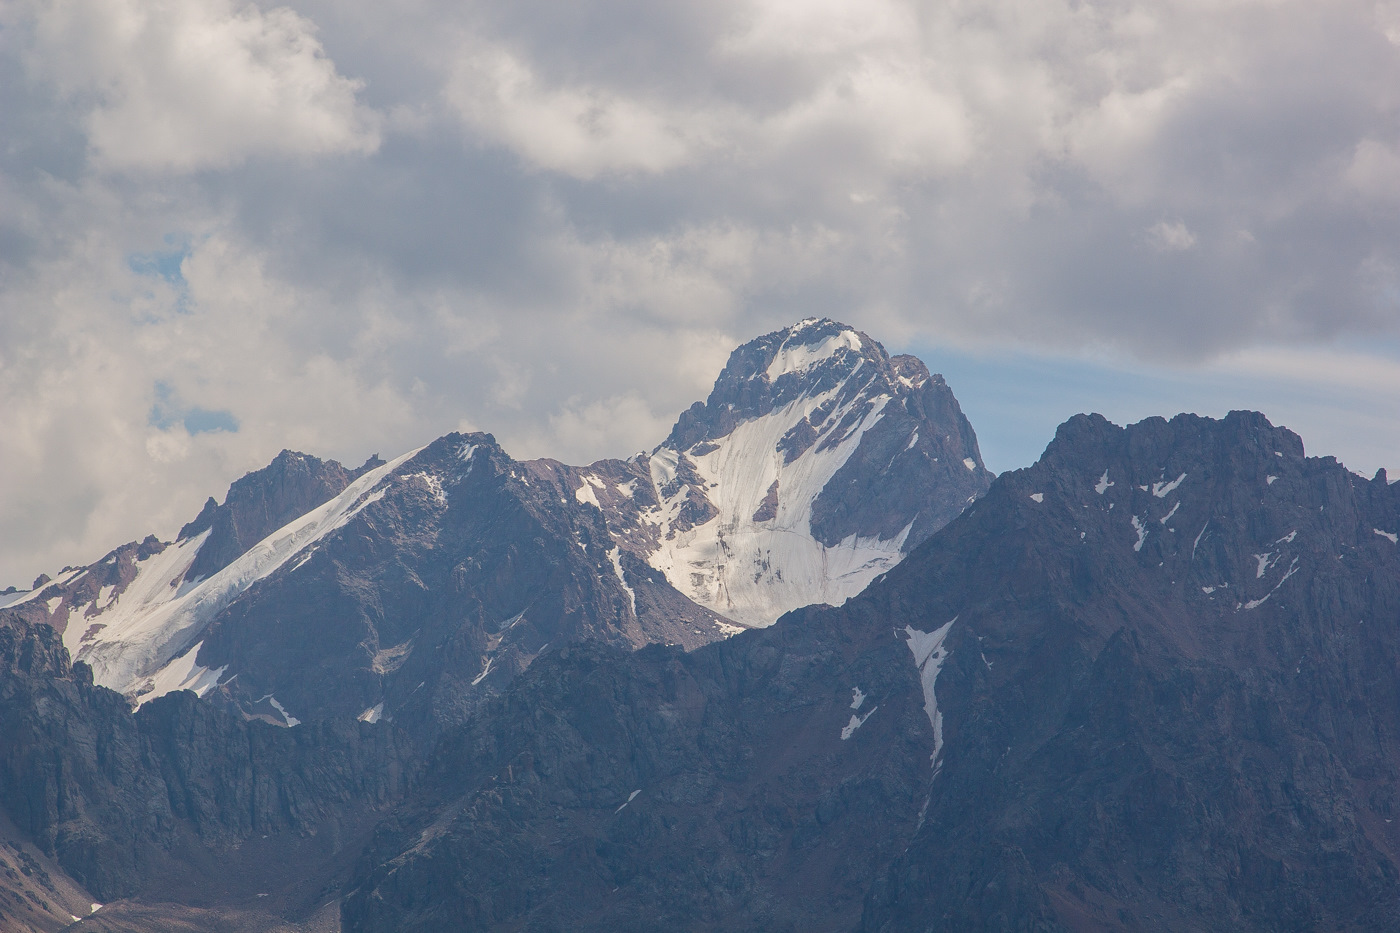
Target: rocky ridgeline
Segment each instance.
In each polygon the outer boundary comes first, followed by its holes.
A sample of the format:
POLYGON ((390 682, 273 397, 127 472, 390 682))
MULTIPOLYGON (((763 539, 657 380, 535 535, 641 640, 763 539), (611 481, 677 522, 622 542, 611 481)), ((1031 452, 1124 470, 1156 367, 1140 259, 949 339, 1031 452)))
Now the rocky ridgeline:
POLYGON ((867 591, 838 609, 803 609, 770 628, 685 654, 654 649, 620 658, 583 651, 527 672, 498 703, 439 751, 423 796, 385 825, 343 908, 347 931, 461 928, 613 929, 1110 930, 1393 929, 1400 918, 1399 830, 1400 703, 1394 671, 1400 660, 1400 495, 1380 476, 1368 482, 1329 459, 1305 459, 1298 437, 1254 414, 1236 413, 1219 422, 1187 416, 1118 428, 1095 416, 1071 419, 1036 466, 1002 476, 985 497, 867 591))
POLYGON ((842 603, 987 488, 973 433, 946 384, 910 357, 891 358, 869 337, 830 321, 811 320, 736 349, 709 400, 684 413, 668 440, 651 452, 580 468, 548 460, 514 461, 489 434, 449 435, 390 463, 374 458, 357 469, 284 450, 269 466, 234 483, 222 506, 211 499, 173 543, 149 539, 117 549, 90 567, 71 569, 0 614, 57 628, 71 656, 92 666, 95 680, 140 703, 183 688, 279 726, 321 719, 395 719, 427 742, 518 675, 546 648, 588 639, 631 648, 658 642, 692 648, 774 620, 786 610, 817 602, 842 603))

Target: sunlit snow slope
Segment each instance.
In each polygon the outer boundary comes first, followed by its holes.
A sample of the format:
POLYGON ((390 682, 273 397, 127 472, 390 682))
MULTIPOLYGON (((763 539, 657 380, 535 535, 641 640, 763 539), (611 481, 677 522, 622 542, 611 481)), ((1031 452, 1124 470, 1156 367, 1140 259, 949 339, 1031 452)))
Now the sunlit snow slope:
MULTIPOLYGON (((791 609, 815 603, 839 604, 858 592, 984 490, 991 477, 982 466, 974 435, 943 382, 912 357, 891 357, 870 337, 830 320, 810 319, 736 349, 708 401, 685 412, 666 442, 632 462, 645 465, 656 503, 630 519, 609 515, 619 545, 634 550, 688 598, 745 626, 766 626, 791 609)), ((617 501, 596 474, 585 474, 580 499, 617 501)))

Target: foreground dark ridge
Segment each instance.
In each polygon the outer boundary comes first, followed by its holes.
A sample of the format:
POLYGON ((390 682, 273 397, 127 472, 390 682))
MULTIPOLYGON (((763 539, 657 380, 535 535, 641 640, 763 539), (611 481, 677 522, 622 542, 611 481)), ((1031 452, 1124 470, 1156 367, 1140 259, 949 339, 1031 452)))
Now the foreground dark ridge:
POLYGON ((632 652, 594 640, 553 649, 444 735, 426 759, 393 740, 393 723, 288 730, 232 717, 184 695, 163 698, 131 717, 115 695, 86 685, 41 627, 9 640, 3 703, 0 798, 20 829, 89 885, 108 884, 92 868, 123 852, 144 906, 117 903, 105 928, 154 930, 191 911, 234 911, 249 930, 294 920, 306 929, 338 901, 344 931, 495 930, 1392 930, 1400 923, 1400 686, 1400 489, 1351 474, 1332 458, 1305 458, 1299 438, 1251 412, 1215 421, 1187 415, 1119 428, 1094 415, 1070 419, 1035 466, 999 477, 985 497, 846 606, 795 611, 772 626, 689 652, 659 645, 632 652))
POLYGON ((1393 930, 1400 921, 1400 799, 1400 544, 1400 490, 1350 473, 1330 458, 1306 459, 1298 437, 1251 412, 1216 421, 1187 416, 1118 428, 1093 415, 1067 421, 1036 466, 999 477, 985 497, 845 607, 801 609, 772 626, 690 652, 658 646, 630 653, 594 640, 550 650, 420 759, 388 723, 287 730, 230 716, 177 694, 129 714, 115 694, 85 684, 82 667, 69 671, 48 629, 9 630, 0 712, 0 798, 20 829, 101 898, 125 885, 142 900, 102 908, 106 930, 175 930, 190 917, 237 916, 244 929, 312 929, 339 900, 344 931, 523 929, 618 930, 1393 930))
POLYGON ((1249 412, 1219 421, 1186 416, 1118 428, 1093 415, 1070 420, 1034 467, 1001 476, 986 497, 846 607, 796 612, 770 629, 691 653, 553 658, 440 751, 423 796, 383 829, 343 910, 347 930, 536 929, 1189 930, 1394 929, 1399 921, 1400 711, 1395 672, 1400 659, 1400 497, 1381 474, 1367 482, 1328 458, 1306 459, 1298 437, 1249 412))

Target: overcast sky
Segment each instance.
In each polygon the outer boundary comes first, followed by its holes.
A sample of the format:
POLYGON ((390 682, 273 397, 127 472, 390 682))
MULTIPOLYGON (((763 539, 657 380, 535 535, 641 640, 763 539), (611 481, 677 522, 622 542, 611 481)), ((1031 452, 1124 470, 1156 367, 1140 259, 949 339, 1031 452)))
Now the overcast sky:
POLYGON ((452 429, 489 429, 515 454, 582 462, 654 446, 683 407, 704 394, 735 344, 808 315, 831 315, 944 372, 979 434, 991 469, 1028 465, 1067 415, 1089 408, 1119 420, 1255 406, 1361 472, 1400 461, 1400 2, 1365 0, 944 0, 555 0, 307 0, 284 5, 218 0, 0 0, 0 587, 81 562, 151 530, 168 537, 232 480, 288 447, 356 464, 375 451, 390 457, 452 429))

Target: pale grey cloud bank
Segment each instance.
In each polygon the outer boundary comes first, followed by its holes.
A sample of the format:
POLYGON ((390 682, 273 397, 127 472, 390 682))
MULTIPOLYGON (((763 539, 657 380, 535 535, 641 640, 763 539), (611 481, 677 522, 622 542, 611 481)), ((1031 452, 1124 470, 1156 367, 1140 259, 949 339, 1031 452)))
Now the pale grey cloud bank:
POLYGON ((650 445, 707 385, 737 341, 812 313, 849 320, 896 348, 955 348, 966 359, 1056 358, 1047 384, 1021 369, 1025 393, 1079 403, 1084 393, 1053 394, 1078 359, 1153 366, 1154 379, 1214 389, 1153 396, 1203 407, 1257 403, 1245 386, 1289 386, 1273 415, 1304 433, 1315 422, 1348 461, 1369 468, 1400 459, 1384 402, 1400 394, 1400 3, 1273 0, 921 3, 887 0, 517 3, 238 2, 225 0, 0 0, 0 582, 19 582, 152 529, 169 534, 209 494, 286 446, 349 459, 402 450, 457 426, 492 430, 516 453, 582 460, 650 445))

